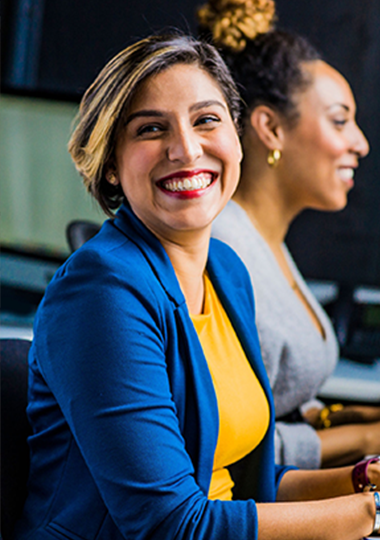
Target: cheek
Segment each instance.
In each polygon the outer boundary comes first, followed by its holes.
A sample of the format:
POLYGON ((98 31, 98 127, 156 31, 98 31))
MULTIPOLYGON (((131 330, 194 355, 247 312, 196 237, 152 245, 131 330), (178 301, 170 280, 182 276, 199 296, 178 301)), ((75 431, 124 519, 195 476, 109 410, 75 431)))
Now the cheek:
POLYGON ((321 141, 320 148, 323 153, 327 157, 331 159, 336 159, 340 157, 347 152, 347 146, 345 141, 339 139, 335 139, 329 138, 331 139, 326 139, 321 141))
POLYGON ((293 132, 295 136, 291 138, 291 147, 300 160, 312 163, 316 166, 323 163, 326 165, 328 160, 334 160, 340 158, 343 154, 347 152, 347 142, 344 136, 340 133, 328 122, 324 120, 323 121, 313 122, 300 126, 300 129, 293 132))
POLYGON ((241 163, 243 158, 243 153, 242 146, 240 140, 240 139, 237 135, 236 138, 236 149, 239 166, 240 166, 241 163))
POLYGON ((348 151, 348 145, 347 141, 343 135, 332 128, 328 126, 316 133, 315 140, 315 150, 319 150, 320 153, 324 155, 328 158, 335 159, 340 157, 348 151))
POLYGON ((133 175, 133 173, 138 171, 141 173, 148 172, 149 168, 151 168, 153 163, 157 157, 157 149, 155 149, 153 145, 148 146, 140 145, 135 147, 131 146, 128 151, 123 154, 122 159, 118 162, 120 163, 121 171, 131 171, 133 175))
POLYGON ((242 149, 238 135, 225 138, 221 138, 215 145, 220 158, 225 164, 226 167, 234 168, 240 164, 243 156, 242 149))

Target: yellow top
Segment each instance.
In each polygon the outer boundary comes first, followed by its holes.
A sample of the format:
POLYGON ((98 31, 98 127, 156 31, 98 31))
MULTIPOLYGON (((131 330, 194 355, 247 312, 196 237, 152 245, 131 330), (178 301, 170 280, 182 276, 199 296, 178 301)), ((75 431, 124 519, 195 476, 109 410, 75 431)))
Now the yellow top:
POLYGON ((233 481, 226 467, 242 458, 254 449, 262 440, 268 428, 269 422, 269 405, 265 394, 247 359, 234 330, 220 301, 216 294, 211 282, 206 274, 205 279, 205 298, 203 314, 197 315, 190 315, 201 343, 213 381, 218 404, 219 418, 219 431, 217 445, 215 453, 212 477, 208 499, 232 500, 233 481))

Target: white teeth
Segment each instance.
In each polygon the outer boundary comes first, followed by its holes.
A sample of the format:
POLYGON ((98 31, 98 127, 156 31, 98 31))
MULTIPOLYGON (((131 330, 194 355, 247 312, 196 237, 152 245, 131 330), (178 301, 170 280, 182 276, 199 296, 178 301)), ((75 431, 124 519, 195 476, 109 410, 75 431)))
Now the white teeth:
POLYGON ((352 179, 354 176, 354 169, 350 168, 341 168, 339 169, 338 170, 338 174, 343 181, 346 181, 352 179))
POLYGON ((200 188, 204 189, 210 185, 213 177, 211 173, 201 173, 198 175, 187 178, 183 180, 177 179, 171 179, 163 182, 163 186, 166 190, 174 192, 186 191, 190 191, 200 189, 200 188))

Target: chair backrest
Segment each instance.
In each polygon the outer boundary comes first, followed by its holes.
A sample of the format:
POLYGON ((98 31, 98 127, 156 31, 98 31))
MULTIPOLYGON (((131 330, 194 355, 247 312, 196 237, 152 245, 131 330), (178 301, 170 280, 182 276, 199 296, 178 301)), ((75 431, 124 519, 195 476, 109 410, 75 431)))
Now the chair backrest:
POLYGON ((23 339, 0 339, 1 379, 1 533, 3 540, 9 540, 12 536, 15 522, 21 515, 27 492, 27 483, 29 468, 29 450, 27 442, 27 438, 31 432, 26 413, 28 377, 28 355, 31 342, 23 339))
POLYGON ((100 229, 102 227, 98 224, 90 221, 82 220, 74 220, 69 223, 66 228, 66 237, 70 248, 72 252, 73 252, 80 247, 87 241, 94 236, 100 229))

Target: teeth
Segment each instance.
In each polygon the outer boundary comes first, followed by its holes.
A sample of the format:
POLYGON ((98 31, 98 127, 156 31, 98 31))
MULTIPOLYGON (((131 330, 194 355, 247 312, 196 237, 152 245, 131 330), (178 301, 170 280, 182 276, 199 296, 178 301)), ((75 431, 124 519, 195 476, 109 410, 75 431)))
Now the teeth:
POLYGON ((212 174, 208 173, 199 173, 201 174, 191 177, 183 179, 185 180, 175 179, 171 179, 164 182, 163 186, 166 190, 174 192, 189 191, 200 189, 204 189, 210 185, 212 181, 212 174))
POLYGON ((339 169, 338 170, 338 174, 342 180, 349 180, 353 178, 354 176, 354 169, 350 168, 341 168, 339 169))

